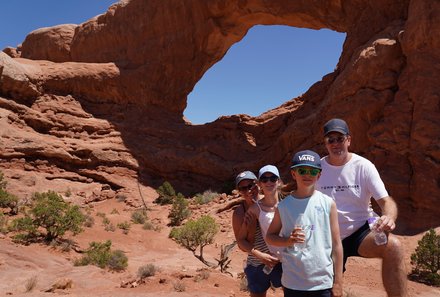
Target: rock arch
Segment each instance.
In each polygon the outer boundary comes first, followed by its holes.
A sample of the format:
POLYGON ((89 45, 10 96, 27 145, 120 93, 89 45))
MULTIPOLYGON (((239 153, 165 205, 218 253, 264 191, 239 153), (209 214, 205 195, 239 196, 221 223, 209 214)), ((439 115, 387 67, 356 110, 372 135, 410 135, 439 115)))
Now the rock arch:
POLYGON ((400 230, 413 231, 439 225, 437 198, 440 192, 438 85, 434 78, 438 77, 439 41, 434 39, 440 30, 431 16, 440 11, 440 5, 427 0, 412 1, 390 0, 372 2, 362 0, 294 1, 270 0, 154 1, 130 0, 111 6, 106 13, 77 26, 57 30, 65 33, 64 46, 54 46, 51 29, 34 31, 17 50, 16 58, 0 55, 0 83, 1 107, 12 121, 2 123, 4 129, 28 129, 34 144, 27 147, 12 137, 6 138, 1 154, 7 164, 13 164, 18 156, 38 169, 35 162, 45 160, 51 165, 87 178, 110 184, 114 188, 130 187, 126 180, 140 179, 145 184, 154 185, 166 179, 180 189, 197 191, 230 180, 236 172, 244 168, 255 169, 266 163, 274 163, 280 167, 286 179, 290 156, 299 149, 310 148, 324 154, 319 127, 329 118, 336 116, 346 118, 354 135, 354 150, 375 162, 401 209, 400 230), (325 28, 348 33, 337 69, 312 86, 306 94, 256 118, 240 115, 225 117, 204 126, 193 126, 183 120, 182 114, 186 104, 186 97, 206 70, 222 58, 230 46, 244 37, 248 29, 257 24, 275 24, 316 29, 325 28), (35 40, 46 43, 54 54, 46 53, 42 62, 40 53, 32 50, 35 40), (35 142, 50 138, 48 146, 37 146, 35 142), (59 61, 59 53, 56 48, 62 48, 64 61, 59 61), (408 219, 422 213, 419 221, 408 219))

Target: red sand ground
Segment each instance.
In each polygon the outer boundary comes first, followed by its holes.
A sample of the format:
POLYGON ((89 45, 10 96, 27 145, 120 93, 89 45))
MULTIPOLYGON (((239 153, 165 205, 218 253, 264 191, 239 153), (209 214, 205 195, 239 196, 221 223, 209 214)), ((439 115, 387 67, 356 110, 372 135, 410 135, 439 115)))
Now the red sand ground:
MULTIPOLYGON (((201 272, 206 266, 193 256, 192 252, 181 247, 167 237, 171 228, 166 226, 169 207, 156 205, 149 201, 148 216, 155 226, 161 227, 161 231, 144 230, 141 225, 133 224, 127 236, 118 228, 113 232, 105 231, 102 222, 102 218, 95 215, 99 212, 105 213, 107 218, 116 226, 118 222, 129 221, 132 209, 114 199, 95 204, 91 210, 96 223, 77 236, 71 238, 75 240, 81 249, 86 249, 90 241, 99 241, 112 240, 112 248, 124 250, 129 260, 128 270, 121 272, 113 272, 93 266, 74 267, 73 260, 82 256, 75 251, 63 252, 58 248, 37 244, 26 246, 12 243, 8 235, 0 239, 0 295, 18 296, 172 296, 248 296, 248 293, 240 290, 240 280, 237 276, 242 270, 242 265, 245 254, 235 247, 230 256, 232 260, 229 271, 233 276, 221 272, 217 269, 208 269, 209 273, 201 272), (134 283, 135 288, 122 288, 121 284, 135 282, 138 268, 148 264, 153 264, 161 270, 153 276, 146 279, 145 283, 134 283), (73 287, 64 289, 55 289, 48 295, 53 285, 63 279, 71 282, 73 287), (26 287, 32 279, 36 279, 36 285, 30 292, 26 292, 26 287)), ((381 282, 380 261, 374 259, 350 258, 344 278, 344 290, 349 297, 386 296, 381 282)), ((216 239, 216 243, 205 248, 205 258, 212 263, 219 257, 221 245, 233 242, 233 234, 230 226, 232 210, 228 210, 219 214, 212 214, 220 206, 213 202, 207 205, 193 209, 193 217, 209 212, 214 216, 221 227, 216 239)), ((410 296, 435 297, 440 296, 440 289, 409 281, 410 296)), ((400 237, 405 247, 407 267, 410 271, 409 258, 422 234, 414 236, 406 236, 400 237)), ((282 290, 269 291, 268 296, 282 296, 282 290)))

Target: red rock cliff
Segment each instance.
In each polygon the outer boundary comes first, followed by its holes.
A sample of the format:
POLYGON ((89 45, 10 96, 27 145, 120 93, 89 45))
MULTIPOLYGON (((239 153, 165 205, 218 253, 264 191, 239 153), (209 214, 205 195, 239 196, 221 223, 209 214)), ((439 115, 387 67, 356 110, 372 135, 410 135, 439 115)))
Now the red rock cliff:
POLYGON ((299 149, 309 148, 325 154, 320 127, 331 117, 342 117, 349 123, 353 137, 352 150, 367 157, 376 164, 391 194, 400 205, 399 231, 411 232, 440 225, 440 206, 437 201, 440 195, 439 102, 440 86, 437 81, 440 70, 440 2, 426 0, 340 1, 228 0, 158 1, 131 0, 112 5, 106 13, 77 26, 68 25, 36 30, 28 35, 21 47, 0 53, 0 112, 2 168, 19 183, 37 185, 49 180, 54 185, 60 180, 70 181, 74 187, 83 189, 88 184, 105 184, 104 191, 129 192, 136 196, 135 181, 154 186, 168 179, 178 190, 195 192, 208 188, 218 189, 239 171, 246 168, 255 170, 267 163, 278 165, 285 180, 289 180, 288 167, 292 154, 299 149), (251 27, 258 24, 291 26, 315 29, 327 28, 348 34, 337 69, 312 86, 305 94, 255 118, 244 115, 225 117, 207 125, 192 125, 182 118, 187 96, 206 71, 224 56, 231 46, 242 39, 251 27), (29 172, 39 174, 32 183, 25 178, 29 172))

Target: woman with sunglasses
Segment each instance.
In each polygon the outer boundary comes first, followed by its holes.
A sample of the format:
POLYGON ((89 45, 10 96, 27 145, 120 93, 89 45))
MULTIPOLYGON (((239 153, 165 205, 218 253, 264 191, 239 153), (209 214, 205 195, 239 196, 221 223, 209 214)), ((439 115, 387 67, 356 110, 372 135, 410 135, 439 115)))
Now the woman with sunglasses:
MULTIPOLYGON (((272 220, 279 201, 279 189, 281 185, 279 170, 274 165, 266 165, 259 170, 259 177, 258 184, 263 194, 263 198, 252 205, 246 213, 245 219, 240 231, 239 237, 241 241, 252 236, 253 231, 250 227, 257 221, 264 238, 272 220)), ((265 264, 264 271, 269 277, 274 287, 281 287, 281 279, 282 269, 280 261, 280 257, 281 249, 273 246, 268 245, 271 255, 270 260, 265 264)))
POLYGON ((248 253, 244 270, 247 280, 249 293, 251 297, 265 297, 267 290, 272 286, 281 287, 280 278, 282 277, 274 278, 275 274, 271 275, 266 274, 263 270, 265 266, 273 263, 278 260, 272 256, 263 237, 259 224, 256 221, 247 223, 249 230, 248 234, 242 238, 239 237, 240 230, 245 220, 245 213, 261 198, 259 194, 259 188, 257 184, 257 178, 251 171, 244 171, 237 175, 236 180, 236 187, 244 201, 239 207, 235 208, 232 218, 233 231, 239 247, 243 251, 248 253))
POLYGON ((336 204, 330 197, 314 189, 321 172, 321 164, 319 155, 312 151, 307 150, 296 153, 292 159, 291 172, 292 177, 296 182, 297 188, 288 196, 280 202, 267 232, 266 242, 271 245, 283 247, 282 258, 283 273, 282 282, 285 297, 311 296, 320 297, 342 296, 342 265, 343 257, 340 237, 336 204), (301 215, 302 221, 299 227, 297 220, 301 215))

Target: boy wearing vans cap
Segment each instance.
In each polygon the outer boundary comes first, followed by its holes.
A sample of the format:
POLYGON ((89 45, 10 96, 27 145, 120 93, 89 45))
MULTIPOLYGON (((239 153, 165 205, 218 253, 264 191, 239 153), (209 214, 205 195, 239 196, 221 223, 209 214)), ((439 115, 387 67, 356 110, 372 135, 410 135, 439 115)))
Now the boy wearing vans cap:
POLYGON ((282 254, 282 266, 283 270, 282 281, 285 297, 304 296, 329 297, 334 296, 342 296, 342 245, 340 239, 336 205, 334 201, 327 195, 315 190, 315 185, 321 173, 321 164, 319 155, 311 150, 297 152, 292 159, 291 170, 291 175, 298 187, 279 203, 273 219, 266 236, 267 243, 276 246, 285 247, 282 254), (301 227, 296 226, 296 222, 301 213, 303 219, 301 227), (298 244, 303 244, 304 248, 300 250, 297 249, 298 244))

